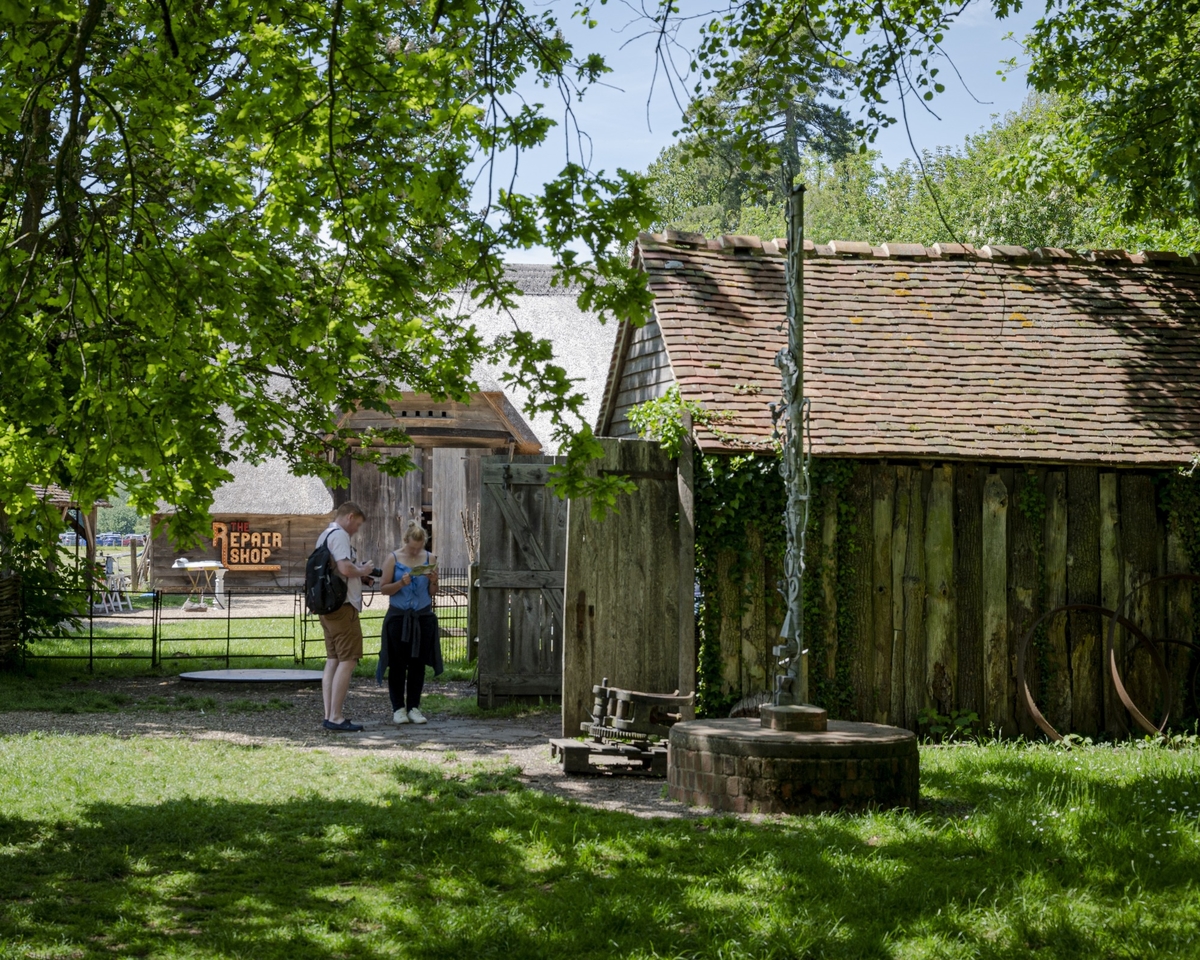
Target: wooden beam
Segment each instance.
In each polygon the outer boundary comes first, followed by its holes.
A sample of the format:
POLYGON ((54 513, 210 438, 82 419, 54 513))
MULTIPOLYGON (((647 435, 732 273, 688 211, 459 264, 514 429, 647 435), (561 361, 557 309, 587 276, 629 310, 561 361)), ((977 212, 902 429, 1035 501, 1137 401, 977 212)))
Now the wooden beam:
POLYGON ((983 492, 982 531, 982 610, 984 667, 983 678, 984 723, 994 727, 997 733, 1011 729, 1011 719, 1007 701, 1009 661, 1008 614, 1008 539, 1007 535, 1009 500, 1008 491, 1000 474, 990 474, 986 479, 983 492))
POLYGON ((905 605, 904 576, 907 559, 907 549, 913 468, 900 464, 896 469, 896 487, 894 503, 891 564, 892 586, 891 594, 892 604, 891 614, 892 642, 890 657, 892 678, 889 714, 891 721, 896 724, 905 724, 907 716, 906 704, 907 694, 905 687, 905 605))
POLYGON ((932 481, 932 467, 924 465, 913 471, 910 487, 909 519, 904 580, 905 630, 905 710, 904 727, 916 731, 926 683, 926 646, 925 607, 927 584, 925 558, 925 536, 927 495, 932 481))
MULTIPOLYGON (((1194 642, 1193 584, 1186 582, 1167 583, 1166 598, 1167 638, 1187 642, 1194 642)), ((1186 705, 1186 683, 1194 654, 1186 649, 1165 644, 1169 673, 1173 681, 1170 700, 1172 717, 1183 717, 1186 705)), ((1166 572, 1170 574, 1191 573, 1190 564, 1183 540, 1178 531, 1168 530, 1166 545, 1166 572)))
MULTIPOLYGON (((679 620, 679 690, 682 695, 695 693, 698 671, 698 650, 696 640, 694 608, 695 604, 695 521, 694 498, 694 449, 691 414, 685 407, 681 414, 682 439, 677 465, 678 512, 679 520, 679 567, 678 590, 679 620)), ((695 719, 694 704, 682 708, 682 720, 695 719)))
MULTIPOLYGON (((1042 493, 1044 470, 1019 468, 1014 471, 1014 484, 1009 513, 1009 578, 1008 611, 1009 651, 1007 703, 1010 714, 1017 722, 1017 730, 1027 736, 1036 735, 1036 728, 1024 709, 1016 710, 1015 657, 1017 646, 1039 616, 1039 577, 1038 552, 1044 533, 1043 525, 1036 516, 1036 512, 1021 505, 1036 501, 1042 493)), ((1029 672, 1031 690, 1039 690, 1041 677, 1038 652, 1034 651, 1029 672)))
POLYGON ((957 701, 960 709, 984 716, 983 699, 984 658, 983 653, 982 538, 983 493, 987 470, 978 464, 957 464, 955 474, 955 566, 958 680, 957 685, 957 701))
POLYGON ((878 723, 888 723, 893 677, 891 657, 893 641, 892 564, 892 547, 894 496, 896 484, 895 468, 887 464, 877 464, 872 470, 873 508, 873 625, 873 655, 874 665, 872 685, 873 720, 878 723))
MULTIPOLYGON (((1044 565, 1046 590, 1043 614, 1065 604, 1067 595, 1067 529, 1068 525, 1066 475, 1059 470, 1047 474, 1044 487, 1046 506, 1044 532, 1044 565)), ((1045 700, 1041 707, 1048 721, 1059 731, 1070 731, 1072 722, 1072 691, 1066 615, 1057 615, 1047 623, 1047 663, 1049 674, 1044 680, 1045 700)))
POLYGON ((838 537, 838 505, 836 497, 827 497, 824 504, 821 529, 821 564, 820 568, 822 601, 822 618, 825 655, 824 672, 827 680, 832 681, 836 676, 836 663, 839 645, 837 583, 838 559, 837 553, 838 537))
POLYGON ((926 681, 924 689, 928 706, 936 706, 940 713, 948 714, 955 703, 954 688, 958 673, 957 664, 954 583, 954 525, 953 466, 946 465, 933 469, 928 501, 925 536, 926 594, 926 681))
POLYGON ((853 708, 856 719, 868 721, 874 717, 873 687, 874 677, 873 609, 872 600, 873 572, 873 532, 870 520, 872 507, 871 469, 860 462, 856 467, 846 490, 847 514, 856 520, 846 541, 847 557, 851 563, 850 574, 853 584, 850 594, 851 609, 848 618, 853 632, 851 638, 843 638, 839 646, 839 656, 850 657, 850 673, 854 695, 853 708))
MULTIPOLYGON (((1100 605, 1100 499, 1099 472, 1096 467, 1074 466, 1067 468, 1067 603, 1100 605)), ((1071 670, 1072 731, 1094 737, 1103 729, 1102 622, 1097 613, 1072 610, 1068 618, 1071 670)))
MULTIPOLYGON (((1159 586, 1141 589, 1141 585, 1158 575, 1158 529, 1153 480, 1148 474, 1125 472, 1118 476, 1121 517, 1121 547, 1124 564, 1124 590, 1132 598, 1123 612, 1151 638, 1162 637, 1164 626, 1162 595, 1159 586)), ((1157 717, 1160 693, 1158 677, 1148 653, 1143 649, 1135 650, 1131 637, 1122 651, 1122 663, 1128 667, 1122 672, 1126 688, 1135 703, 1146 717, 1157 717)))
MULTIPOLYGON (((1100 548, 1100 575, 1101 605, 1115 611, 1122 600, 1123 590, 1120 550, 1120 523, 1117 475, 1113 473, 1100 473, 1099 478, 1100 548)), ((1117 698, 1108 674, 1109 666, 1104 662, 1102 671, 1103 685, 1103 716, 1104 728, 1109 734, 1120 735, 1127 731, 1124 709, 1117 698)), ((1114 644, 1115 649, 1124 650, 1124 629, 1118 628, 1114 644)), ((1102 651, 1110 624, 1106 621, 1101 624, 1102 651)))

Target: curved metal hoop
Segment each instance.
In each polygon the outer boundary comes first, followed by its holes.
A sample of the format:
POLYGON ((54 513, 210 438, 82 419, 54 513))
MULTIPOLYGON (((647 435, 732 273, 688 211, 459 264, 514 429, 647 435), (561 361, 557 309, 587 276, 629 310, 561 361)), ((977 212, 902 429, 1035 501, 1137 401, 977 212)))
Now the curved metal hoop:
MULTIPOLYGON (((1106 618, 1117 616, 1116 611, 1099 605, 1081 603, 1063 605, 1051 610, 1035 621, 1022 639, 1018 648, 1017 671, 1025 706, 1032 720, 1052 741, 1062 741, 1062 736, 1044 716, 1037 706, 1028 685, 1027 676, 1027 655, 1029 643, 1040 625, 1058 615, 1076 611, 1101 613, 1106 618)), ((1137 637, 1139 644, 1145 645, 1156 658, 1156 662, 1162 662, 1151 640, 1131 621, 1124 617, 1120 617, 1118 622, 1137 637)), ((1165 663, 1162 664, 1165 677, 1165 663)))
MULTIPOLYGON (((1169 718, 1169 698, 1165 699, 1163 720, 1159 726, 1153 725, 1139 710, 1128 693, 1120 676, 1114 649, 1115 634, 1118 623, 1127 626, 1127 619, 1119 615, 1139 591, 1155 584, 1171 582, 1187 582, 1200 585, 1200 575, 1179 573, 1151 578, 1140 584, 1122 598, 1116 610, 1109 614, 1110 621, 1106 636, 1106 658, 1116 693, 1136 723, 1146 733, 1161 734, 1165 728, 1169 718)), ((1140 644, 1144 639, 1159 672, 1161 686, 1165 697, 1170 683, 1165 661, 1155 644, 1138 631, 1140 644)))

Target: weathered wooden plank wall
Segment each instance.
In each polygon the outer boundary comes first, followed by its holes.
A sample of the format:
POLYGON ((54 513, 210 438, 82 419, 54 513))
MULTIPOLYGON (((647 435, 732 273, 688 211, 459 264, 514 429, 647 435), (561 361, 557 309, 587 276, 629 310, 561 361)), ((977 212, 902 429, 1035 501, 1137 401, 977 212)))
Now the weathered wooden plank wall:
MULTIPOLYGON (((1057 468, 978 464, 864 464, 859 464, 841 494, 841 505, 823 501, 810 529, 807 592, 821 610, 821 660, 809 666, 826 683, 848 674, 850 687, 844 698, 853 717, 915 727, 922 709, 973 711, 1004 736, 1035 731, 1017 696, 1016 658, 1020 642, 1044 613, 1067 603, 1116 607, 1125 594, 1156 575, 1189 570, 1185 551, 1177 537, 1169 535, 1156 499, 1153 474, 1143 471, 1104 471, 1088 466, 1057 468)), ((1042 712, 1059 731, 1126 733, 1129 722, 1112 691, 1103 657, 1107 621, 1086 610, 1050 618, 1033 636, 1027 655, 1029 684, 1042 712)), ((756 598, 775 586, 758 563, 734 579, 732 555, 720 564, 721 650, 725 691, 739 696, 770 689, 770 646, 777 642, 779 623, 756 598)), ((1190 584, 1141 590, 1126 612, 1149 636, 1197 640, 1190 584)), ((1120 630, 1116 647, 1132 697, 1157 717, 1162 696, 1150 659, 1120 630)), ((1175 717, 1184 709, 1190 653, 1176 646, 1167 652, 1173 679, 1168 693, 1175 717)))
MULTIPOLYGON (((573 501, 569 508, 566 571, 566 629, 562 675, 562 735, 576 737, 593 704, 592 686, 606 677, 616 686, 652 692, 670 692, 680 687, 680 616, 693 617, 691 600, 680 610, 682 591, 680 587, 679 483, 675 461, 650 441, 602 439, 606 454, 592 469, 627 475, 637 486, 635 493, 619 496, 615 510, 599 521, 592 517, 588 501, 573 501)), ((741 644, 734 648, 739 683, 759 683, 759 657, 741 665, 741 644)), ((766 602, 759 582, 759 602, 748 619, 762 618, 766 602)), ((761 623, 755 628, 759 637, 766 629, 761 623)))

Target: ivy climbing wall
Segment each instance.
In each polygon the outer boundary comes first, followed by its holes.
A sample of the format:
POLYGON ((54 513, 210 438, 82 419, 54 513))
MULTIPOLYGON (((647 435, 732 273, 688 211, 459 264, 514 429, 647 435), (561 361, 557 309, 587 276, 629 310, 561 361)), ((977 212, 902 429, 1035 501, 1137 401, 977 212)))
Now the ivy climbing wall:
MULTIPOLYGON (((1005 736, 1035 733, 1017 698, 1017 645, 1045 612, 1064 604, 1099 604, 1112 608, 1148 578, 1200 569, 1200 479, 1173 472, 969 463, 873 463, 825 460, 815 463, 806 555, 805 630, 810 659, 810 698, 836 716, 916 727, 932 713, 970 712, 1005 736)), ((783 615, 776 589, 783 547, 782 490, 770 459, 705 457, 697 469, 697 565, 704 596, 700 616, 700 707, 710 715, 725 711, 737 698, 770 689, 774 668, 770 655, 783 615)), ((1088 735, 1128 733, 1128 720, 1101 668, 1107 622, 1089 611, 1075 611, 1040 624, 1030 642, 1028 678, 1039 707, 1057 729, 1088 735)), ((1179 647, 1165 647, 1172 686, 1161 692, 1151 659, 1121 630, 1116 642, 1130 693, 1148 714, 1159 715, 1165 696, 1176 719, 1187 713, 1191 654, 1179 647)), ((1127 614, 1150 637, 1196 641, 1197 592, 1189 584, 1164 584, 1136 593, 1127 614)))

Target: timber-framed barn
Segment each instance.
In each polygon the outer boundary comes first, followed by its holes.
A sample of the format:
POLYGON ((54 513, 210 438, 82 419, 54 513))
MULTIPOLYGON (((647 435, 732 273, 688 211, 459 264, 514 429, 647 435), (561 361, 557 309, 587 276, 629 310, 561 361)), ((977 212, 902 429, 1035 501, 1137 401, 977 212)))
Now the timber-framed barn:
MULTIPOLYGON (((1200 451, 1200 267, 1195 256, 994 246, 836 243, 804 246, 805 377, 815 459, 847 463, 850 479, 810 517, 807 590, 819 609, 811 669, 830 690, 838 677, 849 678, 843 714, 916 728, 920 710, 968 710, 1005 733, 1032 729, 1016 695, 1016 646, 1041 613, 1069 602, 1115 608, 1126 594, 1156 575, 1193 570, 1198 562, 1161 504, 1162 485, 1200 451)), ((772 454, 770 403, 780 395, 774 356, 785 344, 785 242, 731 235, 716 239, 674 231, 640 237, 634 252, 654 296, 653 314, 641 328, 624 323, 618 333, 596 430, 602 436, 630 436, 629 410, 677 385, 683 399, 701 404, 716 420, 695 427, 696 445, 704 455, 772 454)), ((1121 733, 1128 725, 1102 669, 1104 622, 1093 612, 1079 611, 1050 620, 1040 637, 1031 681, 1046 715, 1060 731, 1121 733)), ((724 582, 718 642, 722 688, 733 696, 769 689, 778 607, 768 602, 779 572, 754 544, 762 532, 746 531, 742 583, 724 582)), ((1192 587, 1168 583, 1136 594, 1129 613, 1152 636, 1196 641, 1192 587)), ((1128 658, 1131 691, 1152 709, 1162 695, 1147 663, 1118 642, 1118 655, 1128 658)), ((1186 654, 1171 653, 1172 685, 1164 697, 1180 715, 1189 667, 1186 654)))
MULTIPOLYGON (((405 520, 414 515, 423 521, 443 569, 466 571, 469 555, 461 517, 479 509, 481 458, 491 454, 528 455, 554 451, 552 424, 544 414, 528 418, 520 410, 526 398, 522 390, 502 383, 503 368, 481 367, 474 372, 479 388, 468 401, 434 400, 427 395, 409 392, 391 404, 390 415, 368 410, 346 411, 340 424, 360 432, 395 427, 405 430, 414 445, 394 451, 409 454, 416 468, 400 478, 383 475, 374 465, 347 458, 341 465, 348 483, 331 489, 315 478, 295 476, 280 457, 255 466, 238 460, 230 468, 235 478, 217 491, 210 511, 214 536, 191 550, 179 551, 169 539, 169 515, 156 515, 150 578, 158 588, 186 590, 187 574, 171 566, 179 558, 221 561, 227 569, 224 580, 227 589, 294 589, 303 584, 305 559, 339 503, 351 498, 366 510, 369 520, 356 537, 358 556, 378 562, 398 545, 405 520)), ((520 291, 513 313, 472 308, 471 321, 485 341, 512 331, 514 315, 523 329, 553 341, 556 359, 589 398, 582 411, 587 421, 595 420, 605 376, 612 333, 597 317, 578 308, 575 289, 553 285, 551 266, 513 263, 505 271, 520 291)))

